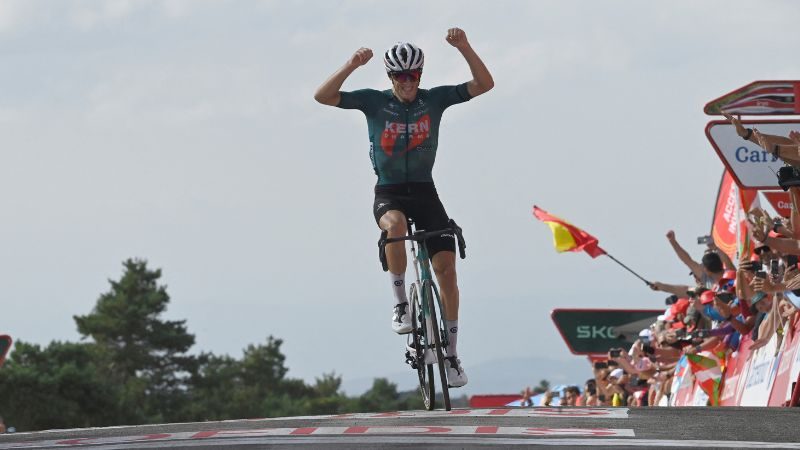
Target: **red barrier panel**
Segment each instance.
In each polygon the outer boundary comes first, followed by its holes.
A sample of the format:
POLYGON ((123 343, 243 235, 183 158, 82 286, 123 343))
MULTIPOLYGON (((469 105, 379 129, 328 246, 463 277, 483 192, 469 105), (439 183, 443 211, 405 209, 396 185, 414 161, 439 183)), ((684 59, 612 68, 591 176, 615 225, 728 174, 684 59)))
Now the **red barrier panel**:
POLYGON ((498 395, 474 395, 469 398, 469 406, 472 408, 502 407, 522 398, 520 395, 508 394, 502 394, 498 395))

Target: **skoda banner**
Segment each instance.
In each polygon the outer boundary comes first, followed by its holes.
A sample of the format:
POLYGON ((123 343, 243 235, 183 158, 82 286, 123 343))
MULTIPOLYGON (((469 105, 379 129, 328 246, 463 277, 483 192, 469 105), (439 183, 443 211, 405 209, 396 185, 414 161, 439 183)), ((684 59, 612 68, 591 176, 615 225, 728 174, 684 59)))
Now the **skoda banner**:
POLYGON ((551 314, 552 319, 572 354, 582 355, 604 354, 613 348, 629 348, 638 337, 639 332, 656 321, 657 316, 663 314, 664 310, 597 309, 596 309, 554 309, 551 314))
MULTIPOLYGON (((738 186, 742 188, 771 190, 780 189, 777 180, 777 170, 784 165, 781 160, 767 152, 755 143, 743 140, 736 132, 733 125, 726 121, 712 121, 706 127, 706 135, 721 160, 733 176, 738 186)), ((754 128, 765 134, 788 136, 790 131, 800 130, 800 120, 786 120, 768 121, 741 121, 745 127, 754 128)))

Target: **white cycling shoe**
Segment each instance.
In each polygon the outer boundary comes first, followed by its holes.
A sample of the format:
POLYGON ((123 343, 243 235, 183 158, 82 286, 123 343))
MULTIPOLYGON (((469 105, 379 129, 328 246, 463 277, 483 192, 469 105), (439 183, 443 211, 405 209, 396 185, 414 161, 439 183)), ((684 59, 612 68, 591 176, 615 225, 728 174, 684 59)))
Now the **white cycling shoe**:
POLYGON ((461 364, 461 361, 455 356, 445 357, 445 367, 447 372, 448 386, 454 388, 461 387, 467 384, 468 378, 461 364))
POLYGON ((406 302, 395 305, 392 320, 392 328, 395 333, 400 334, 409 334, 412 330, 411 317, 409 309, 409 302, 406 302))

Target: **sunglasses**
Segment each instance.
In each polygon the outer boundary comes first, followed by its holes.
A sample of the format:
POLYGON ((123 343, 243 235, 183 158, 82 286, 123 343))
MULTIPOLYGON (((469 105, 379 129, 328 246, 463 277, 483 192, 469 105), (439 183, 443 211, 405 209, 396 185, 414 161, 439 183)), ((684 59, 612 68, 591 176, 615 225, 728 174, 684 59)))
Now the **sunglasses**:
POLYGON ((421 71, 408 71, 404 72, 391 73, 391 77, 398 82, 406 82, 411 81, 415 82, 420 80, 421 76, 421 71))

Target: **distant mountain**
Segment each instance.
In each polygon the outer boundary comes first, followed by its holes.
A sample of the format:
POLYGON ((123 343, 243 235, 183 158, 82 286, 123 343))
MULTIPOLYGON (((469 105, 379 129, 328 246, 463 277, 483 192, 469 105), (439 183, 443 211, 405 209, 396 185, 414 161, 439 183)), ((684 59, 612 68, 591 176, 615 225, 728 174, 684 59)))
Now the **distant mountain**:
MULTIPOLYGON (((518 393, 527 386, 536 387, 542 379, 548 380, 552 385, 561 384, 576 384, 582 389, 584 382, 591 377, 591 368, 587 359, 575 356, 569 360, 560 360, 537 357, 496 359, 465 368, 469 377, 469 383, 465 387, 452 390, 452 396, 483 394, 511 394, 518 393)), ((406 371, 379 375, 397 384, 400 391, 413 390, 418 386, 415 372, 410 369, 406 371)), ((349 396, 357 396, 362 394, 373 385, 373 378, 343 379, 342 388, 349 396)))

